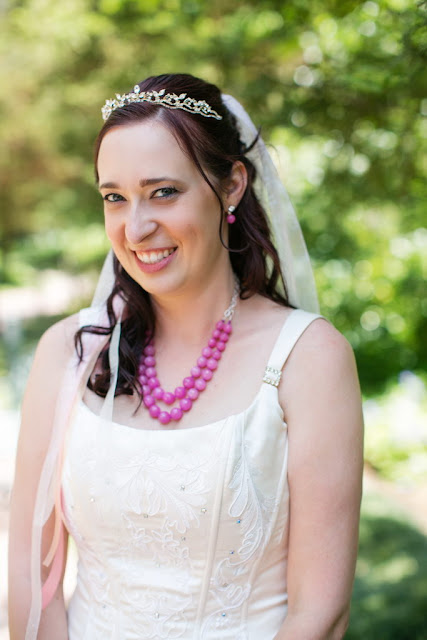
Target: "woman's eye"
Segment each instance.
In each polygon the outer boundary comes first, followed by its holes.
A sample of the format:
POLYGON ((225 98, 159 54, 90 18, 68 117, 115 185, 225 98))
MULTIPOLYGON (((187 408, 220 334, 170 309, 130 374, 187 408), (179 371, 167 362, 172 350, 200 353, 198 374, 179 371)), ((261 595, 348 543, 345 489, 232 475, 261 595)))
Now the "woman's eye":
POLYGON ((111 193, 107 194, 103 197, 104 201, 111 202, 117 202, 122 201, 125 199, 120 194, 114 193, 111 193))
POLYGON ((166 198, 171 197, 177 193, 179 192, 173 187, 164 187, 154 191, 152 197, 155 198, 166 198))

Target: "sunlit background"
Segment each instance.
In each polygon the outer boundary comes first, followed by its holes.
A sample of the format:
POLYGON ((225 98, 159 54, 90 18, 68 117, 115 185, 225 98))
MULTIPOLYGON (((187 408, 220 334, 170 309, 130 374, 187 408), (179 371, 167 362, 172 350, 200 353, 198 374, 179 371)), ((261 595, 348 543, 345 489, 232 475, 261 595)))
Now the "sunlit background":
POLYGON ((92 144, 101 123, 100 109, 106 98, 127 91, 147 75, 165 72, 189 72, 214 82, 243 103, 261 129, 301 219, 315 271, 323 314, 345 334, 355 350, 363 392, 366 426, 366 468, 359 559, 348 638, 368 640, 419 640, 427 638, 427 393, 426 389, 427 305, 425 282, 427 267, 426 190, 426 121, 427 3, 410 0, 349 1, 345 0, 259 0, 255 1, 195 0, 0 0, 0 226, 0 423, 0 640, 6 639, 6 530, 21 398, 35 345, 42 332, 56 320, 88 303, 106 250, 100 198, 94 187, 92 144))

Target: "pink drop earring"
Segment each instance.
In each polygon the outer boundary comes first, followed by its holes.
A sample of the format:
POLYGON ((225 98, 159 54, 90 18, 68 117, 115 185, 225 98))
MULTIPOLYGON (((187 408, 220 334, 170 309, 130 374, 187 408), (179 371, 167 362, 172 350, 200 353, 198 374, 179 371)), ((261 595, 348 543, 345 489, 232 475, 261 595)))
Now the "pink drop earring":
POLYGON ((233 214, 236 208, 234 205, 230 205, 228 208, 227 221, 229 224, 233 224, 235 222, 236 218, 233 214))

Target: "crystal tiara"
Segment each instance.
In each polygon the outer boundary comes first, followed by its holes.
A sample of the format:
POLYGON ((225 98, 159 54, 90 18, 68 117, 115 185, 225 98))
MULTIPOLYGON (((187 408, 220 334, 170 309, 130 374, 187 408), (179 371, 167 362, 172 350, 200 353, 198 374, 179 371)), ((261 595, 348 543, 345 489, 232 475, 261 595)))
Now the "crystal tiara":
POLYGON ((198 101, 189 97, 188 98, 186 92, 179 95, 172 93, 166 93, 164 89, 157 92, 153 90, 145 92, 140 89, 139 85, 135 85, 133 91, 127 94, 116 94, 116 99, 107 100, 101 110, 104 121, 106 121, 114 110, 129 104, 136 103, 149 102, 163 106, 170 109, 179 109, 206 117, 212 117, 218 120, 222 120, 222 116, 212 109, 209 104, 202 100, 198 101))

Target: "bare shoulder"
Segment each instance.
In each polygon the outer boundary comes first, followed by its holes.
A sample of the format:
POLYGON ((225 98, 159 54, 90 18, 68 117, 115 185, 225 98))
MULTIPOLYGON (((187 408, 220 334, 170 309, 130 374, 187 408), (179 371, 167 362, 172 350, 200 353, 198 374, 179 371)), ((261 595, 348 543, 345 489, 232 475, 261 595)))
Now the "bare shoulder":
POLYGON ((352 348, 344 336, 327 321, 319 317, 308 326, 295 345, 284 369, 282 383, 280 389, 280 398, 290 418, 294 411, 299 413, 304 405, 320 412, 327 405, 338 408, 341 402, 352 398, 354 404, 360 404, 360 391, 355 360, 352 348))
POLYGON ((352 348, 347 340, 333 325, 323 318, 317 318, 307 327, 295 345, 289 357, 288 366, 294 376, 302 373, 306 376, 308 367, 315 373, 318 368, 321 371, 327 369, 331 372, 344 366, 354 365, 354 356, 352 348))
MULTIPOLYGON (((78 314, 68 317, 52 325, 42 336, 37 346, 24 397, 22 410, 23 426, 30 417, 29 422, 34 426, 36 414, 40 414, 40 418, 52 412, 55 404, 64 369, 74 351, 74 335, 78 327, 78 314)), ((40 425, 46 423, 41 419, 40 425)))
POLYGON ((61 361, 64 359, 69 358, 74 347, 74 336, 79 326, 78 318, 78 314, 74 314, 50 326, 41 337, 37 348, 36 355, 39 358, 44 356, 55 355, 61 361))
POLYGON ((28 380, 22 406, 22 416, 16 462, 16 471, 14 487, 14 505, 19 505, 20 510, 31 512, 31 505, 35 497, 35 490, 50 440, 58 397, 64 371, 74 348, 74 334, 78 327, 78 315, 73 315, 51 326, 42 336, 37 347, 33 363, 28 380))

